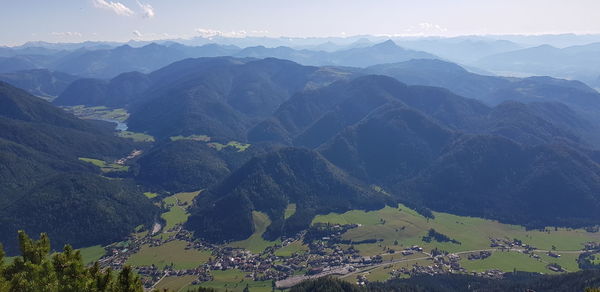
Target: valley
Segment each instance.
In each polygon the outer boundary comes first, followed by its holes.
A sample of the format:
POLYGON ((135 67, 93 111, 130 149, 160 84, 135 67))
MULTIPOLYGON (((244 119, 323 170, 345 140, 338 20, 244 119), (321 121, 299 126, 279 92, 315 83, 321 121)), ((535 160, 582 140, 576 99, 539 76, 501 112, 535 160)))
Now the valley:
POLYGON ((529 230, 521 226, 504 224, 490 220, 433 212, 434 218, 428 218, 403 205, 372 211, 353 210, 343 213, 331 213, 315 217, 309 230, 292 237, 269 241, 260 238, 271 221, 265 213, 253 212, 255 232, 246 240, 217 245, 195 240, 187 230, 181 228, 188 216, 186 209, 196 196, 202 196, 201 192, 175 194, 158 200, 169 210, 161 215, 166 224, 159 233, 153 234, 145 231, 132 234, 127 242, 104 247, 107 254, 99 261, 104 265, 116 268, 126 263, 131 265, 142 277, 147 286, 183 290, 197 286, 242 291, 247 285, 255 291, 271 291, 272 283, 279 287, 289 287, 304 280, 333 275, 348 282, 372 282, 425 274, 469 273, 492 278, 502 277, 505 272, 520 271, 550 274, 580 271, 577 260, 583 252, 599 253, 600 232, 590 230, 548 227, 542 230, 529 230), (458 243, 423 239, 432 229, 458 243))
MULTIPOLYGON (((105 15, 101 30, 81 25, 81 32, 62 32, 59 21, 49 21, 45 32, 11 33, 12 38, 46 37, 61 41, 4 46, 0 35, 0 292, 145 292, 285 291, 296 292, 326 292, 600 291, 600 69, 600 34, 512 35, 450 35, 464 25, 450 25, 447 12, 417 26, 407 23, 412 5, 390 6, 395 15, 377 20, 383 34, 301 37, 261 36, 262 26, 289 33, 285 20, 269 26, 269 18, 314 5, 308 2, 275 10, 263 9, 265 23, 242 25, 252 31, 226 32, 202 27, 216 20, 202 9, 179 12, 182 20, 194 14, 193 27, 171 36, 176 27, 163 22, 174 5, 143 0, 91 0, 74 8, 93 23, 105 15), (131 41, 96 41, 110 31, 134 37, 131 41), (437 31, 444 36, 429 36, 419 30, 437 31)), ((297 28, 319 31, 348 29, 336 20, 357 4, 348 0, 329 15, 315 12, 297 28), (333 21, 325 27, 311 27, 324 17, 333 21)), ((363 27, 380 4, 358 10, 352 25, 363 27)), ((219 18, 232 25, 253 15, 219 18)), ((21 3, 15 2, 0 9, 0 22, 9 18, 2 13, 21 3)), ((555 26, 566 20, 549 12, 555 26)), ((45 18, 36 9, 25 19, 45 18)), ((530 12, 513 5, 510 14, 530 12)), ((250 11, 262 3, 231 10, 250 11)), ((331 9, 331 3, 321 3, 319 11, 331 9)), ((189 2, 182 6, 222 4, 189 2)))

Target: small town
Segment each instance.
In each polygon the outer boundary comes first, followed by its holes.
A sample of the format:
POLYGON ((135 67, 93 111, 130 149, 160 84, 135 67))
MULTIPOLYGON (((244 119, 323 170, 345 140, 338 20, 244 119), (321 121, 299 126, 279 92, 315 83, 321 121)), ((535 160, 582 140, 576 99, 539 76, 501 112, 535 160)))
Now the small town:
MULTIPOLYGON (((348 242, 341 239, 343 233, 359 226, 356 224, 338 225, 316 224, 307 231, 302 232, 293 237, 285 238, 278 244, 268 247, 258 255, 244 249, 207 243, 193 238, 192 233, 178 226, 167 231, 169 235, 166 239, 155 234, 157 230, 142 237, 131 236, 124 242, 128 244, 118 243, 105 247, 107 254, 98 262, 104 267, 119 270, 127 263, 129 257, 139 251, 142 246, 158 247, 173 241, 186 241, 186 250, 208 251, 211 255, 209 260, 192 269, 178 270, 172 266, 159 267, 155 265, 133 267, 142 278, 145 289, 152 289, 165 277, 193 276, 197 278, 190 284, 197 285, 213 280, 212 271, 240 270, 245 273, 247 278, 254 281, 272 281, 277 288, 288 288, 305 280, 334 275, 346 278, 351 277, 361 286, 369 282, 363 273, 377 267, 382 267, 393 278, 408 277, 416 275, 434 275, 452 273, 470 274, 475 276, 499 279, 503 277, 504 271, 493 269, 480 272, 470 272, 461 266, 461 260, 475 261, 487 259, 494 252, 514 251, 529 255, 537 260, 541 260, 534 247, 516 239, 490 238, 490 249, 485 250, 450 253, 435 249, 429 252, 416 244, 398 251, 388 248, 387 253, 374 256, 361 256, 351 243, 346 249, 342 245, 348 246, 348 242), (307 243, 308 252, 297 252, 288 257, 275 256, 275 251, 297 241, 307 243), (394 269, 392 264, 420 260, 429 260, 429 265, 416 263, 409 267, 394 269), (383 256, 400 255, 393 258, 383 256)), ((559 264, 547 263, 548 271, 561 272, 565 271, 559 264)), ((597 250, 600 246, 596 243, 587 243, 585 250, 597 250)), ((545 254, 551 257, 561 257, 557 252, 549 251, 545 254)))

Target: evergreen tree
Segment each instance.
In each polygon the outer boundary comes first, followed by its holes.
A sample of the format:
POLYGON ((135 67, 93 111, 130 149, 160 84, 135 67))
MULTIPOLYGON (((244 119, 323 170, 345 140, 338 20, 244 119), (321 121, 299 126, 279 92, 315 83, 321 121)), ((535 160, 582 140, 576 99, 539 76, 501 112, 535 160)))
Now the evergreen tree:
POLYGON ((92 292, 144 292, 139 276, 135 275, 129 266, 124 267, 115 280, 110 269, 102 270, 97 262, 90 267, 86 267, 83 263, 80 252, 73 249, 70 245, 66 245, 63 251, 50 256, 50 240, 46 234, 41 234, 39 240, 32 240, 24 231, 19 231, 19 245, 21 252, 21 256, 15 258, 10 265, 4 265, 4 252, 0 244, 0 292, 77 292, 81 291, 92 292))
POLYGON ((118 276, 115 288, 112 290, 115 292, 143 292, 143 290, 140 278, 134 274, 132 268, 129 266, 125 266, 118 276))

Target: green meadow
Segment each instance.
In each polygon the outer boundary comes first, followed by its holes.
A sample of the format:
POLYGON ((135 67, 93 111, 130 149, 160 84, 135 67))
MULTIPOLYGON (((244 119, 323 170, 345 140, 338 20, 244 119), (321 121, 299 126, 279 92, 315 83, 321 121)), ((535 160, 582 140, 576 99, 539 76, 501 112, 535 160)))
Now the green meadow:
POLYGON ((239 248, 243 248, 249 250, 254 253, 259 253, 269 246, 281 243, 279 240, 275 241, 268 241, 262 238, 263 234, 271 223, 271 221, 268 216, 264 213, 256 211, 253 211, 253 220, 255 231, 248 239, 240 241, 233 242, 229 244, 229 246, 239 248))
POLYGON ((128 166, 121 165, 113 163, 109 163, 100 159, 88 158, 81 157, 78 159, 84 162, 90 163, 100 168, 102 172, 106 173, 111 172, 125 172, 129 170, 128 166))
POLYGON ((95 245, 97 246, 93 246, 79 249, 84 264, 91 264, 97 261, 103 256, 106 254, 105 248, 99 245, 95 245))
POLYGON ((155 138, 152 136, 144 133, 140 133, 128 131, 118 131, 117 136, 128 139, 130 139, 136 142, 155 142, 155 138))
POLYGON ((195 268, 202 264, 206 263, 211 256, 210 251, 200 251, 193 249, 186 250, 187 243, 184 241, 174 240, 157 247, 143 246, 140 251, 134 254, 129 258, 127 263, 136 266, 149 266, 153 264, 161 268, 173 264, 176 269, 190 269, 195 268))
POLYGON ((190 286, 186 287, 183 291, 189 288, 199 287, 199 286, 203 287, 216 289, 218 291, 222 291, 241 292, 248 285, 249 290, 253 292, 268 292, 272 291, 272 281, 253 281, 252 278, 246 277, 249 275, 239 270, 227 270, 225 271, 210 271, 214 278, 213 281, 205 282, 198 286, 190 286))
MULTIPOLYGON (((521 226, 500 223, 496 221, 434 212, 435 219, 429 219, 400 204, 397 208, 389 207, 380 210, 367 212, 355 210, 340 214, 333 213, 316 217, 312 223, 327 222, 335 224, 348 224, 353 223, 361 225, 344 233, 343 238, 348 240, 359 241, 369 239, 381 239, 381 242, 369 244, 354 244, 362 255, 369 256, 385 253, 389 249, 400 250, 413 245, 418 245, 429 251, 435 248, 450 252, 460 252, 483 249, 490 249, 490 238, 518 239, 539 249, 540 261, 534 258, 517 251, 506 252, 494 251, 492 256, 484 260, 469 261, 466 254, 462 254, 461 265, 471 271, 484 271, 490 269, 499 269, 505 271, 517 270, 535 272, 552 273, 546 267, 548 263, 557 263, 569 271, 578 271, 577 260, 578 252, 586 242, 595 241, 600 241, 600 233, 591 233, 581 229, 549 228, 542 230, 527 230, 521 226), (460 244, 433 241, 426 244, 422 239, 430 228, 460 242, 460 244), (545 250, 549 250, 554 246, 561 255, 560 259, 547 256, 545 250)), ((377 279, 386 277, 379 275, 377 279)))

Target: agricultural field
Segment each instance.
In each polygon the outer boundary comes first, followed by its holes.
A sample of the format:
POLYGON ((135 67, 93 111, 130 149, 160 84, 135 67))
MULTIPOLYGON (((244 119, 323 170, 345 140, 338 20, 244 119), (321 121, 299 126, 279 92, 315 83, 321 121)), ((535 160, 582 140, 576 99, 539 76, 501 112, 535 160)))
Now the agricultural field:
POLYGON ((255 231, 248 239, 240 241, 233 242, 229 244, 229 246, 239 248, 243 248, 248 250, 254 253, 259 253, 269 246, 281 243, 279 240, 275 241, 268 241, 262 238, 262 234, 266 231, 267 227, 272 223, 268 216, 264 213, 256 211, 253 211, 253 222, 255 227, 255 231))
POLYGON ((211 257, 211 253, 207 251, 200 251, 193 249, 186 249, 187 243, 183 241, 175 240, 157 247, 143 246, 140 251, 130 257, 127 263, 136 266, 149 266, 153 264, 161 268, 173 264, 175 269, 190 269, 195 268, 204 263, 211 257))
POLYGON ((129 167, 124 165, 120 165, 115 163, 109 163, 105 161, 97 159, 80 157, 79 160, 89 163, 90 163, 100 168, 103 173, 116 172, 125 172, 129 170, 129 167))
POLYGON ((179 193, 163 199, 163 202, 166 207, 169 208, 169 211, 161 214, 161 218, 165 220, 166 224, 163 230, 167 231, 179 224, 182 224, 186 222, 189 216, 187 209, 192 203, 195 197, 200 194, 200 190, 195 192, 179 193))
POLYGON ((152 136, 144 133, 140 133, 128 131, 124 130, 126 131, 119 131, 117 132, 117 136, 128 139, 130 139, 136 142, 144 142, 148 143, 151 142, 155 142, 155 138, 152 136))
POLYGON ((114 109, 103 106, 88 107, 81 105, 76 106, 62 107, 65 111, 69 112, 82 119, 107 120, 112 120, 116 121, 123 122, 129 117, 129 113, 125 109, 121 108, 116 108, 114 109))
POLYGON ((285 211, 284 214, 284 219, 287 219, 295 214, 296 210, 296 204, 294 203, 292 203, 287 206, 285 211))
POLYGON ((185 140, 191 140, 205 142, 210 142, 212 138, 206 135, 197 135, 183 136, 179 135, 181 136, 176 136, 170 137, 171 142, 172 141, 185 140))
POLYGON ((308 247, 305 245, 300 241, 296 241, 291 243, 286 246, 284 246, 274 252, 276 256, 285 257, 289 257, 293 255, 295 253, 300 253, 308 251, 308 247))
POLYGON ((150 192, 144 192, 144 194, 147 198, 152 199, 158 197, 159 194, 158 193, 150 192))
POLYGON ((104 256, 106 252, 103 246, 97 245, 98 246, 93 246, 79 249, 84 264, 91 264, 97 261, 103 256, 104 256))
POLYGON ((178 135, 180 136, 174 136, 170 137, 170 141, 186 140, 190 140, 203 142, 207 143, 208 146, 220 151, 228 147, 235 148, 238 152, 242 152, 248 149, 252 144, 247 144, 236 141, 230 141, 225 144, 217 142, 212 142, 212 137, 205 135, 194 135, 184 136, 178 135))
MULTIPOLYGON (((268 292, 272 291, 272 281, 254 281, 250 278, 246 278, 247 274, 238 270, 228 270, 224 271, 210 271, 214 278, 213 281, 203 283, 199 286, 216 289, 219 291, 224 291, 241 292, 248 285, 251 292, 268 292)), ((200 287, 191 285, 182 290, 184 291, 188 288, 200 287)))
POLYGON ((208 143, 209 146, 214 148, 218 151, 220 151, 224 149, 224 148, 231 147, 236 148, 238 152, 242 152, 248 149, 251 145, 251 144, 240 143, 240 142, 235 141, 231 141, 226 144, 223 144, 215 142, 208 143))
MULTIPOLYGON (((477 218, 459 216, 443 213, 434 213, 436 219, 429 219, 402 205, 395 208, 389 207, 380 210, 367 212, 355 210, 340 214, 333 213, 316 217, 312 223, 359 224, 359 227, 347 231, 342 237, 349 240, 356 241, 371 239, 379 239, 378 243, 358 244, 353 245, 363 256, 369 256, 385 254, 391 249, 398 251, 414 245, 419 245, 427 252, 435 248, 452 253, 458 253, 462 258, 461 265, 470 271, 480 272, 491 269, 498 269, 504 271, 510 271, 517 270, 535 272, 552 273, 546 266, 550 263, 555 263, 560 265, 568 271, 578 271, 578 266, 576 260, 585 243, 592 241, 600 241, 600 233, 592 233, 581 229, 549 228, 542 230, 526 230, 524 227, 500 223, 496 221, 477 218), (495 238, 512 240, 518 239, 539 249, 535 252, 541 259, 536 259, 519 251, 493 251, 491 256, 483 260, 467 260, 468 251, 472 251, 490 249, 490 238, 495 238), (426 243, 423 238, 431 228, 460 243, 430 241, 426 243), (557 258, 548 256, 547 252, 554 248, 561 257, 557 258)), ((374 276, 368 276, 378 280, 388 277, 373 272, 374 276)), ((399 253, 393 255, 383 255, 387 261, 391 256, 402 257, 399 253)))
POLYGON ((183 288, 190 285, 197 277, 195 276, 185 275, 187 276, 175 277, 167 277, 161 280, 155 287, 157 291, 169 290, 170 291, 186 291, 188 290, 183 288))
POLYGON ((396 270, 403 268, 407 268, 409 269, 416 264, 424 266, 431 265, 432 261, 424 259, 416 260, 409 260, 399 263, 380 266, 376 267, 365 272, 354 274, 345 275, 341 278, 350 282, 356 282, 355 277, 358 274, 364 274, 369 281, 385 281, 389 279, 391 271, 396 270))

